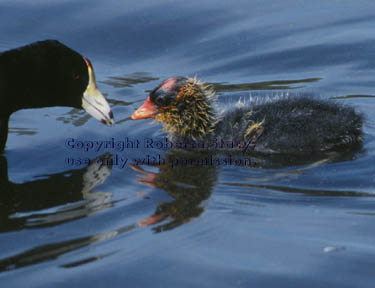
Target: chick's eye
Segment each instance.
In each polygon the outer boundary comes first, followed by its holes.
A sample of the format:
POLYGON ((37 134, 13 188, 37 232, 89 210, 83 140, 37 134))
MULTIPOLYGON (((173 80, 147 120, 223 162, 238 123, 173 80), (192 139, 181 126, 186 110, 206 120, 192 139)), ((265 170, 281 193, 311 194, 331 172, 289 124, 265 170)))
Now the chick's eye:
POLYGON ((75 73, 73 73, 73 78, 74 80, 78 80, 79 78, 79 74, 75 73))
POLYGON ((160 98, 156 98, 155 101, 156 104, 160 106, 161 105, 163 104, 163 100, 160 98))

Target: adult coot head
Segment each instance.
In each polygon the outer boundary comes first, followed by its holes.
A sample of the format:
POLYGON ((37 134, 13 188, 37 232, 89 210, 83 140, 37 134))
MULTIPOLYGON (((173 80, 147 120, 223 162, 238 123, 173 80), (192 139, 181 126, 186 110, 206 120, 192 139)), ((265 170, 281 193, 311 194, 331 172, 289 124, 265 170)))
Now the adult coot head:
POLYGON ((2 104, 0 107, 0 151, 4 150, 8 132, 8 121, 11 114, 16 111, 22 109, 61 106, 65 106, 84 109, 91 115, 100 121, 107 125, 113 124, 113 114, 106 100, 96 86, 95 76, 92 64, 89 60, 75 51, 56 40, 47 40, 33 43, 29 45, 7 51, 0 54, 0 96, 2 104))

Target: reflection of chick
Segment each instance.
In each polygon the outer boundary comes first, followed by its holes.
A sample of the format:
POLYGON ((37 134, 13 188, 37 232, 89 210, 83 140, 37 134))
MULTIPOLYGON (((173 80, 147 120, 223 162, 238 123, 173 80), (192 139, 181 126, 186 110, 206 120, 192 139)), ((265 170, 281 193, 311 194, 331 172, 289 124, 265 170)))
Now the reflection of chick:
MULTIPOLYGON (((137 166, 132 165, 133 169, 142 173, 137 182, 154 187, 160 188, 166 191, 174 200, 170 202, 159 204, 154 215, 150 216, 138 223, 140 226, 151 225, 162 221, 168 218, 170 221, 153 229, 158 232, 165 230, 169 230, 188 222, 197 217, 205 210, 201 205, 202 201, 208 199, 211 194, 214 185, 216 181, 216 169, 212 166, 202 166, 198 167, 188 166, 177 166, 171 169, 170 165, 159 166, 160 170, 159 173, 148 172, 137 166)), ((196 153, 183 153, 183 151, 174 151, 166 155, 166 162, 171 161, 176 158, 187 157, 199 158, 207 156, 196 153)))
POLYGON ((191 78, 178 77, 167 79, 152 91, 144 104, 132 115, 132 119, 138 119, 153 118, 164 124, 164 128, 172 139, 195 140, 209 140, 214 138, 225 141, 244 142, 249 142, 254 151, 265 153, 304 153, 319 152, 351 147, 361 141, 362 117, 354 112, 353 108, 322 100, 305 97, 285 98, 252 106, 246 105, 227 112, 219 116, 215 113, 213 92, 206 86, 191 78))

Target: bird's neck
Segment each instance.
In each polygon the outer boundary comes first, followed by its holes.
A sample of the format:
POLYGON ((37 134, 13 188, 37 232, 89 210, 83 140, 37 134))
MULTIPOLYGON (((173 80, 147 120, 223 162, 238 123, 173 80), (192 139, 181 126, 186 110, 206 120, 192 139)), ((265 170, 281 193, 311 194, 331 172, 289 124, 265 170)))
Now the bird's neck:
POLYGON ((45 62, 39 63, 33 62, 33 57, 27 57, 30 55, 21 50, 11 50, 0 54, 0 118, 2 113, 12 113, 21 109, 38 108, 58 106, 57 100, 59 100, 54 94, 58 92, 56 85, 52 81, 47 81, 51 76, 48 67, 45 62), (38 85, 41 81, 44 85, 38 85))
POLYGON ((0 155, 0 184, 2 185, 7 184, 8 180, 8 167, 7 160, 4 156, 0 155))
POLYGON ((216 115, 214 109, 210 100, 202 98, 203 99, 197 99, 192 103, 184 103, 184 105, 188 105, 190 108, 181 110, 176 108, 160 114, 156 119, 156 120, 164 122, 163 130, 169 133, 169 135, 172 139, 199 140, 204 140, 210 137, 214 130, 216 123, 216 115))
POLYGON ((4 116, 6 117, 0 117, 0 154, 4 151, 6 142, 7 141, 8 133, 8 128, 9 116, 4 116))

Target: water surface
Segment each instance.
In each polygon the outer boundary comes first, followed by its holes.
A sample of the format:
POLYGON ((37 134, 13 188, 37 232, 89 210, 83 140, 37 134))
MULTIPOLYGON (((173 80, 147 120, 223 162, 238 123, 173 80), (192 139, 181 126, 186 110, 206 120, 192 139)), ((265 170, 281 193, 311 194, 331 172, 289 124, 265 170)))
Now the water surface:
POLYGON ((117 123, 109 129, 82 111, 62 107, 19 111, 12 115, 6 153, 0 159, 1 204, 0 220, 0 282, 2 287, 71 287, 93 286, 168 287, 373 287, 375 256, 374 230, 375 142, 374 93, 375 49, 374 18, 375 4, 371 1, 242 1, 104 1, 4 1, 0 2, 0 51, 6 50, 38 40, 58 39, 92 60, 100 89, 110 101, 117 123), (160 124, 149 125, 151 121, 130 121, 130 115, 161 80, 174 75, 194 76, 212 84, 217 89, 220 105, 231 105, 239 99, 309 93, 353 106, 365 117, 363 146, 351 153, 320 159, 255 159, 256 166, 242 167, 237 165, 196 167, 145 165, 136 166, 134 160, 155 156, 167 159, 186 157, 186 152, 147 148, 142 145, 120 151, 115 146, 95 152, 67 148, 67 140, 142 141, 146 138, 163 139, 160 124), (106 165, 111 159, 115 161, 113 167, 106 165))

